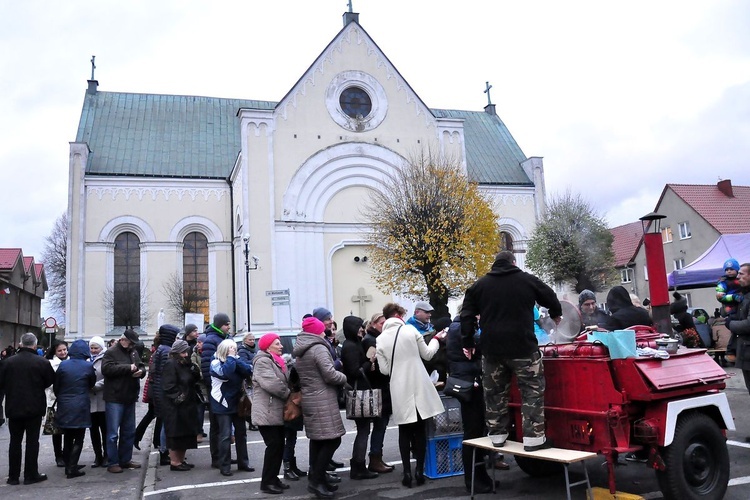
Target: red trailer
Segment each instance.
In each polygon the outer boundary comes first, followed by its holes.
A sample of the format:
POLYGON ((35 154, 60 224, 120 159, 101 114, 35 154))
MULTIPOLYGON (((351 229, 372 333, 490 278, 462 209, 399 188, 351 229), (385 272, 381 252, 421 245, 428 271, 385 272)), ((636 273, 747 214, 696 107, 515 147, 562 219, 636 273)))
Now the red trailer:
MULTIPOLYGON (((578 340, 574 343, 543 346, 546 386, 545 399, 546 431, 555 447, 600 453, 605 457, 608 465, 610 492, 615 493, 615 466, 619 453, 635 452, 648 457, 646 464, 655 470, 660 487, 666 499, 683 500, 687 499, 720 500, 724 495, 729 481, 729 459, 726 443, 726 429, 734 430, 734 424, 726 395, 722 392, 728 374, 702 349, 681 348, 667 359, 639 357, 612 360, 605 346, 578 340)), ((516 460, 521 470, 533 476, 546 475, 560 471, 558 464, 518 456, 516 460)), ((511 394, 511 410, 516 440, 522 440, 519 390, 514 387, 511 394)), ((640 332, 637 336, 638 347, 657 347, 654 341, 658 334, 640 332)))

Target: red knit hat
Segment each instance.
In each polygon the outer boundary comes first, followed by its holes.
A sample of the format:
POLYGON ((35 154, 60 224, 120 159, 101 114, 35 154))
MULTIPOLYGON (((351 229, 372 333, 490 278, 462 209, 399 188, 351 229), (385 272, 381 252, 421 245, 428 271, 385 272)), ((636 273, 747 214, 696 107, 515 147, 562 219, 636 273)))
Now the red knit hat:
POLYGON ((279 339, 279 335, 272 333, 267 333, 262 336, 258 342, 258 346, 261 351, 266 351, 271 344, 276 340, 279 339))
POLYGON ((314 317, 308 317, 303 320, 302 325, 302 330, 305 332, 314 334, 319 335, 325 331, 325 326, 322 321, 314 317))

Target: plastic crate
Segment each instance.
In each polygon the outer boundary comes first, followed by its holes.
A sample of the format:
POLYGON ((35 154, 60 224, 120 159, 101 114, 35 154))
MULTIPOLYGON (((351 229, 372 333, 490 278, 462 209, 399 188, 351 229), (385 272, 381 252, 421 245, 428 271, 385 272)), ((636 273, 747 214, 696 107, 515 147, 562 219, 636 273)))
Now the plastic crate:
POLYGON ((464 470, 462 458, 462 446, 463 434, 444 436, 428 439, 424 474, 429 478, 433 479, 454 476, 463 474, 464 470))
POLYGON ((432 437, 459 434, 463 433, 463 427, 460 402, 456 398, 445 396, 441 396, 441 400, 444 408, 444 412, 437 415, 428 421, 427 433, 427 437, 432 437))

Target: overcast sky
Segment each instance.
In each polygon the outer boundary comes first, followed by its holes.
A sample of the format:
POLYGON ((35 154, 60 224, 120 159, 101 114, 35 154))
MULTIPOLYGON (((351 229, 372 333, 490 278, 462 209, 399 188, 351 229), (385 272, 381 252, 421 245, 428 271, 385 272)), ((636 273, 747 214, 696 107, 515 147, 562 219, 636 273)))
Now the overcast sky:
MULTIPOLYGON (((360 22, 428 107, 479 110, 486 104, 485 81, 492 83, 491 101, 526 155, 544 157, 548 196, 570 189, 583 195, 612 226, 628 223, 653 210, 665 183, 711 183, 730 178, 735 185, 748 185, 750 145, 750 1, 631 1, 529 0, 353 0, 360 22)), ((69 142, 74 141, 94 54, 100 91, 177 94, 279 101, 341 28, 346 0, 227 1, 154 0, 92 1, 0 0, 0 167, 3 174, 0 219, 0 247, 17 247, 38 259, 55 219, 67 209, 69 142)))

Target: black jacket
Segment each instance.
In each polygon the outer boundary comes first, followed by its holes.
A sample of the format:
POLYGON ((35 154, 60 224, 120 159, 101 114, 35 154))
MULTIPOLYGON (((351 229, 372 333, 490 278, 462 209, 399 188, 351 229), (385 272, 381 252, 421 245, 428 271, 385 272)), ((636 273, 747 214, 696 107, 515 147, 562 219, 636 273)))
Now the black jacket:
POLYGON ((191 363, 189 358, 183 358, 187 361, 178 360, 174 356, 169 356, 163 367, 162 376, 162 401, 163 419, 166 436, 172 438, 190 436, 194 436, 202 431, 197 417, 198 401, 196 391, 196 385, 201 376, 199 368, 191 363))
POLYGON ((475 282, 466 292, 461 312, 461 329, 463 346, 467 348, 475 347, 474 336, 477 324, 476 316, 481 314, 481 328, 480 345, 483 355, 491 359, 511 359, 528 358, 539 349, 533 326, 534 322, 533 308, 536 303, 547 308, 551 318, 561 317, 562 312, 561 305, 554 291, 538 278, 521 270, 506 260, 497 260, 493 263, 491 271, 475 282))
POLYGON ((607 330, 611 331, 618 330, 622 330, 637 325, 652 325, 652 321, 648 313, 644 308, 638 307, 633 305, 629 294, 625 288, 621 286, 615 286, 609 292, 607 298, 607 306, 610 311, 610 315, 608 321, 602 326, 607 330))
MULTIPOLYGON (((371 387, 375 389, 381 389, 383 398, 383 415, 390 415, 392 412, 392 406, 390 394, 390 377, 381 373, 378 366, 378 362, 376 357, 374 364, 376 369, 366 372, 371 387)), ((376 349, 376 339, 381 333, 375 329, 370 327, 365 331, 367 332, 362 340, 362 347, 365 354, 371 347, 376 349)))
POLYGON ((13 355, 0 362, 0 388, 5 394, 5 406, 6 416, 11 419, 26 419, 43 417, 47 411, 45 389, 53 384, 55 380, 55 373, 49 361, 40 355, 34 350, 22 347, 13 355))
POLYGON ((141 372, 142 379, 146 374, 145 366, 134 347, 124 349, 119 341, 106 351, 102 358, 102 371, 105 381, 103 395, 105 402, 128 404, 136 402, 139 396, 140 388, 140 378, 132 377, 131 364, 135 364, 141 372))
POLYGON ((457 316, 449 327, 446 339, 446 353, 449 366, 449 375, 467 381, 473 381, 481 383, 481 353, 478 348, 470 360, 464 355, 461 334, 461 327, 460 318, 457 316))
POLYGON ((372 364, 366 356, 362 343, 358 335, 359 329, 363 322, 362 319, 354 316, 346 316, 343 321, 342 328, 345 338, 341 351, 341 359, 343 366, 343 371, 347 378, 347 383, 354 388, 355 382, 359 381, 358 389, 369 389, 370 385, 366 375, 371 370, 372 364))

